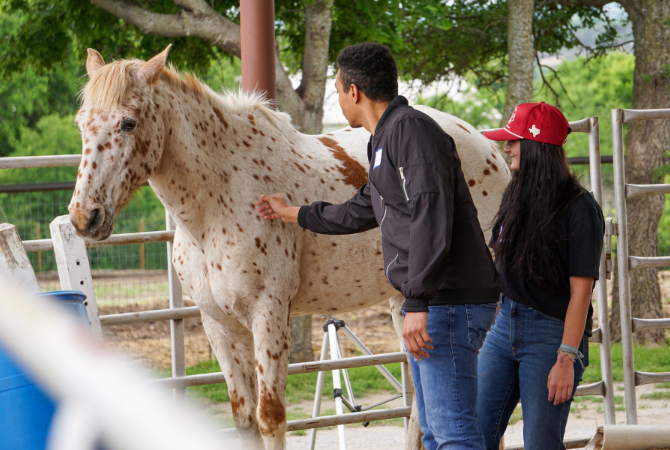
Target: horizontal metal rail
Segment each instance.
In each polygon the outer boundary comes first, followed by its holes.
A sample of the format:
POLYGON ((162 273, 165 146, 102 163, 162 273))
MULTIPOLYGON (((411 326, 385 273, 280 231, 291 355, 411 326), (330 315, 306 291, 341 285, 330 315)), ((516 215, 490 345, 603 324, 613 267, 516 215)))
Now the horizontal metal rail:
POLYGON ((629 256, 629 270, 632 270, 645 268, 658 267, 670 266, 670 257, 645 257, 629 256))
POLYGON ((638 386, 655 383, 670 382, 670 372, 651 373, 649 372, 641 372, 635 371, 635 385, 638 386))
MULTIPOLYGON (((583 448, 591 441, 592 437, 584 438, 563 441, 566 449, 578 449, 583 448)), ((524 446, 522 444, 521 446, 507 447, 506 446, 505 450, 524 450, 524 446)))
MULTIPOLYGON (((287 422, 287 432, 317 428, 357 423, 388 419, 410 417, 411 411, 411 407, 399 407, 390 409, 351 413, 340 415, 323 416, 321 417, 297 420, 287 422)), ((221 436, 225 439, 233 439, 240 438, 235 428, 220 430, 217 434, 221 436)), ((577 447, 567 447, 570 448, 579 448, 577 447)))
MULTIPOLYGON (((76 181, 66 181, 64 182, 41 183, 27 184, 18 184, 0 185, 0 193, 11 193, 34 192, 61 191, 59 190, 73 190, 76 185, 76 181)), ((149 186, 148 182, 144 182, 141 186, 149 186)))
POLYGON ((670 119, 670 109, 655 109, 643 110, 623 109, 623 122, 628 123, 634 121, 656 119, 670 119))
POLYGON ((628 199, 641 196, 662 194, 666 194, 670 193, 670 184, 648 184, 644 185, 632 184, 626 184, 626 198, 628 199))
POLYGON ((401 407, 384 410, 380 410, 351 413, 340 415, 324 416, 316 418, 312 418, 292 421, 287 422, 287 431, 295 431, 340 425, 366 422, 371 421, 387 419, 410 417, 411 413, 411 407, 401 407))
POLYGON ((578 386, 576 391, 575 396, 580 396, 593 395, 604 396, 605 392, 603 380, 592 384, 582 385, 578 386))
POLYGON ((82 155, 78 154, 76 155, 54 155, 44 156, 22 157, 12 157, 0 158, 0 169, 40 168, 51 167, 67 167, 78 166, 80 163, 82 155))
POLYGON ((602 343, 602 333, 600 328, 595 328, 597 329, 592 330, 592 335, 589 339, 590 344, 591 343, 602 343))
POLYGON ((100 316, 100 322, 102 327, 143 323, 160 321, 184 319, 196 317, 200 317, 200 309, 196 306, 188 307, 137 312, 131 313, 126 313, 100 316))
POLYGON ((51 251, 53 251, 53 243, 51 239, 40 239, 38 240, 30 240, 22 241, 22 243, 26 252, 51 251))
MULTIPOLYGON (((586 156, 582 157, 571 157, 567 158, 567 163, 570 165, 590 165, 590 158, 586 156)), ((608 155, 604 156, 601 156, 601 164, 613 164, 613 157, 608 155)))
POLYGON ((73 190, 76 184, 74 181, 68 181, 66 182, 38 183, 30 184, 18 184, 0 185, 0 193, 10 193, 33 192, 41 192, 65 190, 73 190))
POLYGON ((632 328, 633 332, 635 332, 652 329, 661 329, 670 328, 670 318, 658 319, 644 319, 632 318, 632 328))
MULTIPOLYGON (((85 239, 85 245, 90 248, 97 247, 102 247, 123 245, 155 243, 174 241, 175 230, 163 230, 161 231, 130 233, 118 234, 112 235, 107 239, 103 241, 97 241, 85 239)), ((31 240, 23 241, 23 245, 26 252, 46 251, 53 250, 53 242, 49 239, 42 239, 40 240, 31 240)))
MULTIPOLYGON (((293 364, 289 364, 288 375, 341 369, 345 369, 394 363, 405 362, 408 360, 405 352, 395 352, 369 356, 362 356, 324 361, 317 361, 293 364)), ((221 372, 216 373, 193 375, 184 377, 172 378, 164 378, 153 381, 154 383, 166 388, 177 388, 190 387, 211 384, 226 383, 225 378, 221 372)))

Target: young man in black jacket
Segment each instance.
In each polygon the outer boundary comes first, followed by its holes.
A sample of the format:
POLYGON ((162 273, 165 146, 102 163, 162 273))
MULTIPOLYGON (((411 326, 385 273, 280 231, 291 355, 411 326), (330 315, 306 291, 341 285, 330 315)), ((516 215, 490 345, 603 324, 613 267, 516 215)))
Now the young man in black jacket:
POLYGON ((499 291, 498 277, 477 218, 477 213, 462 172, 454 141, 428 116, 410 107, 404 97, 398 96, 397 66, 388 48, 377 43, 363 43, 344 49, 338 57, 339 70, 336 81, 340 105, 351 127, 365 127, 372 134, 368 147, 369 170, 367 183, 347 202, 335 205, 320 201, 300 208, 292 206, 284 194, 261 196, 258 210, 266 220, 281 218, 284 222, 295 223, 316 233, 331 234, 349 234, 366 231, 379 226, 381 231, 385 270, 389 283, 405 296, 403 334, 410 361, 420 424, 426 449, 484 449, 484 440, 477 428, 476 404, 477 386, 477 356, 485 335, 493 322, 499 291))

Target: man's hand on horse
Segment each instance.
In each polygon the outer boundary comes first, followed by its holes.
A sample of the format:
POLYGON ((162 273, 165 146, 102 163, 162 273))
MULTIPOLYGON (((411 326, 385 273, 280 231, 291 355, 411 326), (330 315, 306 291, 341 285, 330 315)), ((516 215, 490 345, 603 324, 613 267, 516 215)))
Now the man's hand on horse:
POLYGON ((426 350, 431 350, 435 347, 428 345, 433 342, 427 332, 427 328, 428 312, 407 312, 404 319, 402 333, 405 343, 407 349, 419 362, 423 357, 428 358, 430 357, 426 350))
POLYGON ((292 206, 285 193, 277 193, 270 195, 262 195, 260 199, 257 203, 257 210, 265 220, 280 219, 286 223, 297 223, 298 212, 300 208, 292 206))

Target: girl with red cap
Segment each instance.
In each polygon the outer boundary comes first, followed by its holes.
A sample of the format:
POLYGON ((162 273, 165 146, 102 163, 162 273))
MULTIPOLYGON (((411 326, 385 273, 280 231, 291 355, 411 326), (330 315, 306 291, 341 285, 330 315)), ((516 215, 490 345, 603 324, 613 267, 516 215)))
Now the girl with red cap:
POLYGON ((558 108, 544 103, 527 103, 518 105, 505 128, 485 133, 490 140, 507 141, 504 152, 511 156, 512 180, 506 190, 498 212, 489 246, 495 251, 495 262, 500 275, 500 311, 479 355, 479 390, 477 410, 480 430, 485 438, 487 449, 497 449, 516 404, 521 400, 524 425, 524 448, 531 450, 565 449, 563 438, 573 396, 588 363, 588 341, 592 327, 591 295, 598 272, 604 233, 604 221, 601 209, 591 194, 583 188, 569 169, 563 147, 570 130, 568 122, 558 108))

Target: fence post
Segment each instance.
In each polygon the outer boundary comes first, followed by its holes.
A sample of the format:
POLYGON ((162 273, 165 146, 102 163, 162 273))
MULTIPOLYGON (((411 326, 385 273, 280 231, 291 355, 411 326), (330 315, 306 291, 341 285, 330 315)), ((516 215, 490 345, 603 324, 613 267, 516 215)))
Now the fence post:
MULTIPOLYGON (((610 337, 607 295, 607 287, 605 249, 603 245, 599 267, 599 278, 597 282, 597 306, 598 321, 601 332, 600 346, 601 368, 601 375, 604 385, 604 403, 605 421, 608 426, 616 424, 614 399, 613 392, 614 388, 613 382, 610 337)), ((599 133, 599 122, 597 117, 590 117, 589 122, 589 148, 591 189, 598 204, 602 207, 601 163, 599 133)))
POLYGON ((0 274, 14 281, 16 285, 20 286, 30 293, 40 293, 41 289, 37 280, 33 269, 15 226, 8 223, 0 224, 0 274))
POLYGON ((615 202, 618 232, 617 239, 617 255, 619 283, 621 334, 627 425, 637 425, 636 397, 632 326, 628 247, 626 198, 625 163, 623 141, 624 109, 614 109, 611 111, 612 117, 614 181, 615 202))
POLYGON ((83 292, 87 298, 85 303, 89 321, 94 332, 102 334, 95 293, 93 287, 92 276, 84 239, 78 236, 68 216, 59 216, 51 222, 50 229, 61 287, 64 290, 75 290, 83 292))
MULTIPOLYGON (((185 350, 184 319, 170 320, 171 333, 172 377, 182 377, 186 375, 185 368, 185 350)), ((173 242, 167 242, 168 280, 169 278, 169 303, 171 309, 183 307, 183 301, 182 286, 172 263, 172 259, 173 242)), ((173 220, 168 211, 166 209, 166 230, 170 231, 176 228, 173 220)), ((175 396, 181 396, 185 395, 185 388, 176 388, 174 391, 175 396)))

